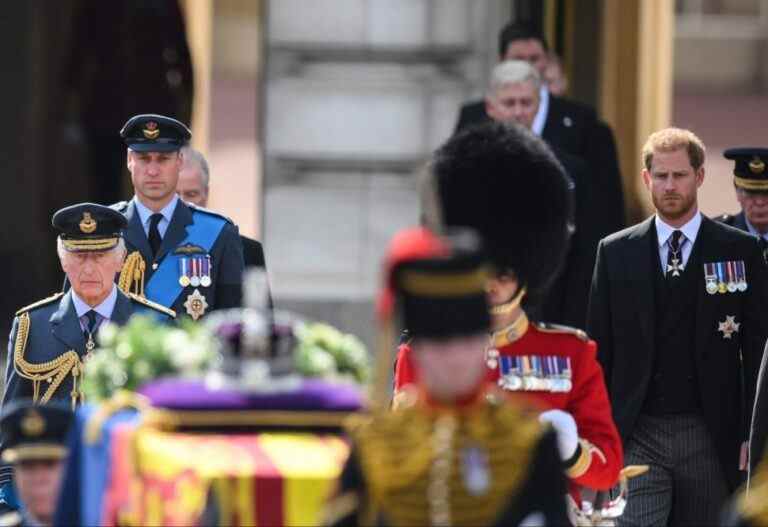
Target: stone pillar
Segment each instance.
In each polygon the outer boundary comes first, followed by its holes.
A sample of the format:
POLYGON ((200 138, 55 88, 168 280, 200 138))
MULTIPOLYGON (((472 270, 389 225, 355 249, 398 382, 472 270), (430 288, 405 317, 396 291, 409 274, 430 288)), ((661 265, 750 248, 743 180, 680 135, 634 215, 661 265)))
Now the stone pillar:
POLYGON ((615 132, 624 182, 628 218, 630 222, 637 222, 651 211, 650 203, 639 176, 642 167, 640 153, 644 142, 650 133, 669 125, 671 117, 674 3, 669 1, 624 0, 620 2, 604 0, 600 78, 600 104, 602 116, 611 124, 615 132))

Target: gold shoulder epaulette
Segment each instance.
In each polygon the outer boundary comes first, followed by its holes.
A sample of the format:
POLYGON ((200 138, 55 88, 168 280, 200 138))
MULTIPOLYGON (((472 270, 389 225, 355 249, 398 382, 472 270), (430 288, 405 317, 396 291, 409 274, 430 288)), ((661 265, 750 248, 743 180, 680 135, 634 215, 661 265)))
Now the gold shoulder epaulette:
POLYGON ((558 324, 546 323, 536 323, 536 328, 543 332, 550 333, 570 334, 575 336, 581 340, 587 342, 589 338, 586 332, 582 330, 568 326, 558 324))
POLYGON ((63 292, 59 292, 55 294, 43 299, 26 306, 18 310, 15 314, 18 316, 23 313, 37 308, 53 302, 57 300, 66 293, 63 292))
POLYGON ((0 515, 0 527, 12 527, 22 525, 22 521, 23 519, 20 513, 16 511, 13 511, 0 515))
POLYGON ((164 306, 157 303, 151 301, 142 296, 140 296, 130 292, 125 294, 131 299, 146 306, 161 312, 170 316, 175 319, 176 317, 176 312, 164 306))

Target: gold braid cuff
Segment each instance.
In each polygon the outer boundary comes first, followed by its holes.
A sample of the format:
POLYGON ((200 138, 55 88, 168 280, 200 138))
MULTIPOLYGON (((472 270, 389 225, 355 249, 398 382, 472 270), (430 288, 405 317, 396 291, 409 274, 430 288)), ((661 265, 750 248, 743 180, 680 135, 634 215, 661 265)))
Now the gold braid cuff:
POLYGON ((118 287, 126 294, 132 292, 139 296, 144 296, 144 283, 145 279, 146 263, 139 251, 134 251, 126 257, 118 281, 118 287))
POLYGON ((597 447, 587 440, 579 437, 579 442, 580 454, 574 463, 566 469, 566 473, 569 478, 574 479, 579 477, 586 473, 592 463, 592 454, 597 453, 603 460, 605 463, 605 456, 597 447))
POLYGON ((32 363, 24 360, 24 353, 27 343, 31 323, 28 313, 23 313, 19 317, 14 349, 14 369, 19 376, 32 382, 33 388, 33 403, 38 404, 47 404, 68 374, 73 376, 73 388, 70 394, 73 410, 83 395, 78 388, 78 377, 83 373, 83 365, 76 351, 70 350, 50 361, 43 363, 32 363), (47 381, 49 385, 44 394, 40 397, 40 385, 41 381, 47 381))

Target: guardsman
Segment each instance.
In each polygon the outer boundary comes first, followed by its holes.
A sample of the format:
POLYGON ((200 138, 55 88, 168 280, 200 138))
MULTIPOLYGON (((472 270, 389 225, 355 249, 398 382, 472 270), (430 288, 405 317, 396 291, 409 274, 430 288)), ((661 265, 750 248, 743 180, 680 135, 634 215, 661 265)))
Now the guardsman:
MULTIPOLYGON (((340 479, 339 489, 327 506, 326 523, 332 525, 515 525, 566 525, 564 496, 565 486, 553 432, 542 427, 530 409, 507 401, 503 392, 486 380, 485 351, 489 319, 484 289, 490 266, 488 260, 471 245, 466 232, 452 238, 441 238, 434 242, 441 247, 431 258, 391 259, 384 296, 392 300, 380 311, 385 327, 393 314, 410 329, 413 362, 421 373, 420 382, 402 394, 398 411, 382 409, 351 427, 352 451, 340 479)), ((412 245, 414 238, 437 237, 424 229, 404 232, 393 239, 390 256, 412 245)))
POLYGON ((3 462, 12 465, 14 484, 21 506, 19 510, 0 515, 0 526, 52 526, 54 512, 61 484, 64 461, 67 455, 66 436, 73 419, 73 413, 67 405, 55 404, 39 406, 28 400, 19 400, 4 408, 0 423, 3 445, 1 457, 3 462))
MULTIPOLYGON (((488 377, 503 389, 536 402, 542 409, 541 419, 550 423, 558 432, 560 452, 566 473, 570 478, 573 512, 581 510, 580 487, 607 490, 618 482, 623 460, 621 441, 611 416, 611 408, 601 369, 596 359, 596 345, 581 331, 570 328, 529 322, 522 304, 535 307, 536 302, 546 297, 547 284, 562 260, 567 243, 568 231, 560 225, 568 225, 568 199, 559 187, 548 181, 564 176, 555 168, 549 172, 518 159, 516 169, 500 165, 497 169, 483 163, 477 148, 478 138, 471 136, 451 141, 439 154, 435 169, 437 191, 442 198, 442 215, 447 226, 469 226, 477 228, 488 244, 499 252, 496 272, 485 284, 490 310, 492 332, 487 353, 488 377), (514 200, 517 206, 486 206, 495 194, 499 201, 514 200), (542 196, 546 209, 531 201, 531 196, 542 196), (479 182, 470 174, 483 172, 487 176, 479 182), (544 172, 545 176, 534 176, 536 170, 544 172)), ((417 380, 417 373, 410 356, 410 348, 407 344, 400 347, 395 376, 395 391, 400 390, 417 380)))
POLYGON ((215 309, 240 307, 242 298, 243 252, 237 226, 226 217, 182 201, 176 191, 183 160, 180 150, 190 140, 191 132, 182 122, 160 115, 145 114, 132 117, 119 133, 127 147, 127 164, 135 191, 134 199, 112 206, 127 217, 125 237, 128 254, 119 279, 120 288, 140 295, 195 320, 215 309))
MULTIPOLYGON (((114 284, 114 276, 120 271, 126 251, 121 232, 126 224, 125 216, 108 207, 87 202, 64 208, 53 214, 52 225, 58 232, 57 249, 62 268, 71 286, 67 293, 59 293, 18 310, 13 323, 8 349, 3 406, 16 399, 31 398, 35 404, 44 404, 54 400, 63 400, 74 406, 82 399, 79 389, 84 359, 96 347, 95 334, 106 320, 120 325, 126 323, 133 313, 148 312, 164 320, 172 321, 176 316, 173 311, 132 293, 125 294, 114 284)), ((4 502, 12 507, 12 501, 8 496, 9 472, 6 467, 0 467, 0 507, 4 502)))
POLYGON ((723 156, 734 161, 734 185, 737 199, 741 205, 742 211, 736 214, 725 214, 714 219, 744 231, 749 232, 757 237, 765 259, 768 261, 768 148, 743 147, 726 149, 723 156))

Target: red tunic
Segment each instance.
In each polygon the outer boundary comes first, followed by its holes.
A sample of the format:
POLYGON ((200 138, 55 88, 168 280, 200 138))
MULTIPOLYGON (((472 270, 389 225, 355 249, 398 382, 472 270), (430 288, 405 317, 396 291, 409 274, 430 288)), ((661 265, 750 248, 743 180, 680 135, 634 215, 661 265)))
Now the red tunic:
MULTIPOLYGON (((574 329, 540 324, 530 324, 521 337, 511 342, 505 336, 506 329, 494 334, 494 344, 499 353, 498 359, 489 361, 489 379, 499 382, 500 370, 509 366, 510 359, 506 360, 502 357, 527 357, 518 361, 525 360, 526 367, 535 366, 542 370, 559 374, 561 378, 567 377, 566 364, 570 367, 570 386, 554 383, 550 386, 539 386, 533 391, 513 391, 523 396, 529 396, 547 409, 559 409, 570 413, 576 422, 582 448, 588 451, 587 465, 572 481, 578 485, 600 490, 608 489, 617 483, 620 471, 623 466, 623 451, 620 438, 612 418, 611 408, 601 368, 596 359, 596 343, 588 339, 585 333, 574 329), (536 357, 538 362, 530 361, 528 357, 536 357), (551 389, 567 390, 557 392, 551 389), (496 367, 490 368, 494 361, 496 367)), ((410 348, 406 345, 399 347, 395 376, 395 391, 416 381, 418 374, 410 358, 410 348)))

